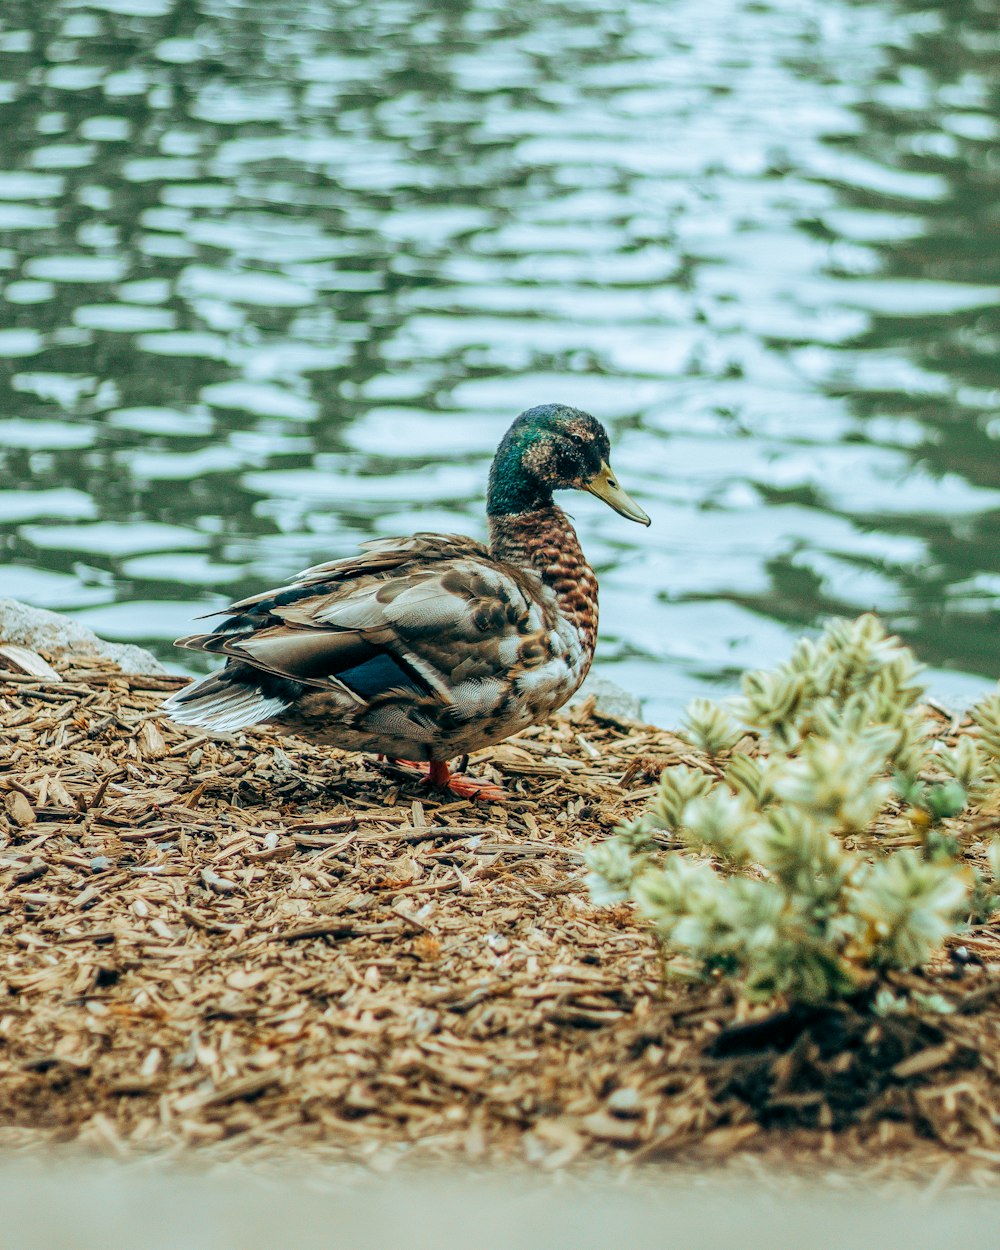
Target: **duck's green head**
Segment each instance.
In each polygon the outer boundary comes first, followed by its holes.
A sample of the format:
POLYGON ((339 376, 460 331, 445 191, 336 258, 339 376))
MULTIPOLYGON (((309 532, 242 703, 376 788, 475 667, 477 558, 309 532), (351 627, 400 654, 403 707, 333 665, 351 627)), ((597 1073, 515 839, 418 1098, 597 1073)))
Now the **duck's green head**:
POLYGON ((553 491, 560 489, 580 489, 594 494, 623 516, 645 525, 651 524, 646 513, 620 486, 610 466, 610 442, 606 431, 598 420, 584 411, 558 404, 549 404, 528 409, 516 419, 500 443, 491 471, 486 511, 492 516, 513 515, 534 511, 551 503, 553 491))

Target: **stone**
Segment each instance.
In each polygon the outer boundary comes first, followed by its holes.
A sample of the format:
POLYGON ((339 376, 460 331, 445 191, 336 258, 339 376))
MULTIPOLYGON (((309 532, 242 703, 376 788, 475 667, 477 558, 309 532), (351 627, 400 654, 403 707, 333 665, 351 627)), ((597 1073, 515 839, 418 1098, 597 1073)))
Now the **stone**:
POLYGON ((5 807, 8 816, 16 825, 23 828, 35 822, 36 814, 34 809, 26 797, 20 791, 9 791, 5 800, 5 807))
POLYGON ((101 639, 89 629, 68 617, 43 609, 35 608, 14 599, 0 598, 0 643, 26 648, 47 658, 97 656, 111 661, 125 672, 163 675, 168 671, 149 651, 134 644, 117 644, 101 639))
POLYGON ((593 711, 597 719, 603 719, 617 725, 627 725, 643 721, 641 699, 608 678, 591 673, 572 700, 570 706, 591 698, 594 700, 593 711))

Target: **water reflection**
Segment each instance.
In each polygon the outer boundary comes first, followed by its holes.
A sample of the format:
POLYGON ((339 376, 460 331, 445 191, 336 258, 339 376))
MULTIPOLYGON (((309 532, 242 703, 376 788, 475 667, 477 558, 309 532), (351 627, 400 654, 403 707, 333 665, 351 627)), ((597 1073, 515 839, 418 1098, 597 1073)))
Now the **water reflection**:
POLYGON ((602 572, 605 670, 653 696, 650 711, 665 716, 694 692, 725 685, 742 665, 767 663, 821 614, 879 608, 941 672, 938 689, 968 693, 993 675, 1000 600, 1000 470, 993 446, 1000 435, 1000 258, 991 246, 1000 178, 996 15, 969 0, 863 4, 842 0, 635 0, 537 5, 423 0, 68 0, 50 6, 3 0, 0 82, 7 124, 0 133, 0 582, 4 592, 79 614, 106 634, 165 644, 197 612, 343 551, 366 536, 435 527, 481 533, 484 473, 498 434, 521 407, 555 398, 589 408, 613 426, 618 469, 655 522, 639 536, 588 500, 573 501, 583 539, 602 572))

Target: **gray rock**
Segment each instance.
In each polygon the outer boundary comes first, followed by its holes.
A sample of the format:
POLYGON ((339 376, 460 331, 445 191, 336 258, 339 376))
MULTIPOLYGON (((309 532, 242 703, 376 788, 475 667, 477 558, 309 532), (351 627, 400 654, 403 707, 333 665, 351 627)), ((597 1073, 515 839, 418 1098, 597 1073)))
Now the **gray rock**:
POLYGON ((116 644, 101 639, 89 629, 72 619, 44 609, 35 608, 13 599, 0 599, 0 642, 24 647, 50 657, 96 655, 112 661, 127 673, 164 674, 168 671, 149 651, 132 644, 116 644))
POLYGON ((642 721, 642 706, 639 698, 610 679, 591 673, 572 700, 571 705, 591 697, 595 698, 594 711, 595 715, 615 723, 628 723, 642 721))

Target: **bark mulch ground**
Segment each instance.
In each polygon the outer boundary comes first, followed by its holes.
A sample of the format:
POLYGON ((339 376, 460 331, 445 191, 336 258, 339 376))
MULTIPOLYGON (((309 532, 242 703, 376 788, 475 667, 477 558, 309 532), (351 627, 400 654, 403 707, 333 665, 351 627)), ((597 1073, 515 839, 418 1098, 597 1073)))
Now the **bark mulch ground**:
POLYGON ((211 1158, 292 1156, 365 1161, 377 1169, 431 1157, 487 1164, 517 1160, 551 1170, 591 1162, 759 1162, 826 1169, 860 1164, 872 1173, 996 1183, 1000 1158, 1000 935, 979 928, 930 971, 898 981, 942 994, 958 1007, 952 1015, 879 1019, 854 1006, 824 1013, 750 1012, 726 986, 662 985, 657 947, 626 907, 599 911, 587 901, 581 852, 643 807, 662 764, 690 758, 683 743, 664 730, 603 717, 588 704, 473 759, 472 772, 503 782, 512 797, 504 806, 445 800, 373 761, 259 733, 220 742, 169 724, 157 708, 180 678, 124 675, 100 660, 56 673, 14 654, 0 665, 0 938, 0 1147, 71 1141, 125 1155, 196 1148, 211 1158))

